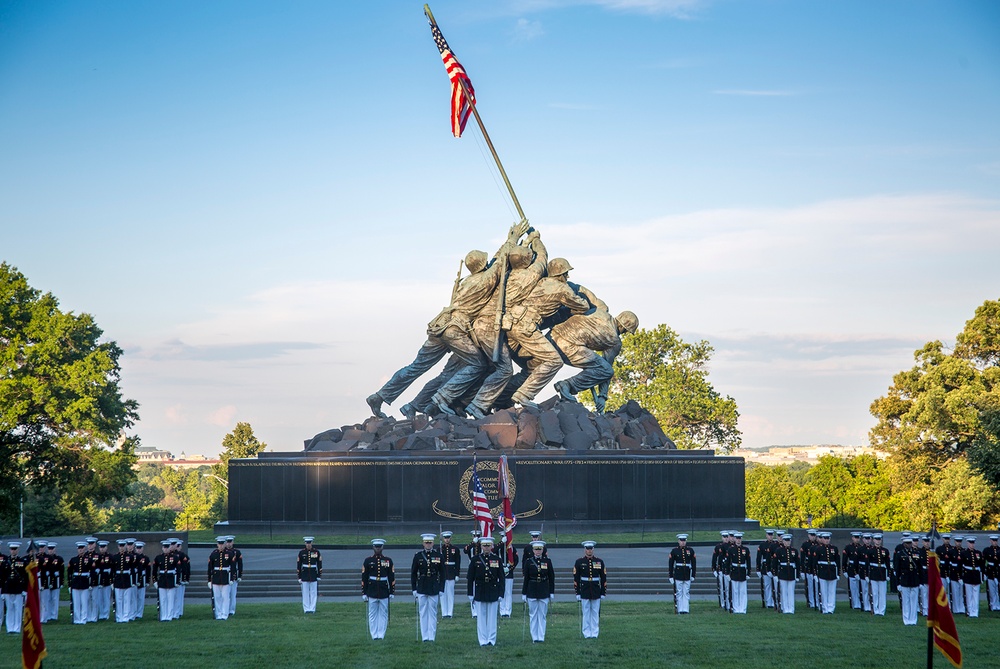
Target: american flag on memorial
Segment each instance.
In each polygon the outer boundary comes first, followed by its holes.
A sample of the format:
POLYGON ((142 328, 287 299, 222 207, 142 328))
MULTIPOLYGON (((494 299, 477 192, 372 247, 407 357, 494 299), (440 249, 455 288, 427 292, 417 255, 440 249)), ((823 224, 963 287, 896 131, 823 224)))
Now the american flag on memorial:
POLYGON ((478 476, 477 465, 474 460, 473 470, 472 487, 472 499, 474 519, 479 523, 483 537, 492 537, 492 531, 493 521, 488 501, 478 476))
POLYGON ((475 104, 475 92, 470 79, 450 48, 437 25, 431 21, 432 36, 439 50, 451 84, 451 117, 452 131, 455 137, 460 137, 465 128, 471 110, 469 102, 464 93, 461 81, 464 81, 473 105, 475 104))

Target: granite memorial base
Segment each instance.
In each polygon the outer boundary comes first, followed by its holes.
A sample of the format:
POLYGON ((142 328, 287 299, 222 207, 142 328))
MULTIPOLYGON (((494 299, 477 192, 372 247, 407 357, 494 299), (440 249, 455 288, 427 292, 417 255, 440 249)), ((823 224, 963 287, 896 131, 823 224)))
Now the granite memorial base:
POLYGON ((545 525, 547 533, 553 526, 634 530, 713 529, 745 525, 744 459, 717 455, 712 451, 535 450, 475 451, 470 450, 420 454, 387 452, 347 453, 307 452, 283 453, 265 452, 253 459, 234 459, 229 462, 229 532, 324 533, 389 530, 473 527, 470 489, 474 465, 495 517, 503 505, 497 486, 498 460, 503 453, 508 456, 512 507, 521 527, 545 525))

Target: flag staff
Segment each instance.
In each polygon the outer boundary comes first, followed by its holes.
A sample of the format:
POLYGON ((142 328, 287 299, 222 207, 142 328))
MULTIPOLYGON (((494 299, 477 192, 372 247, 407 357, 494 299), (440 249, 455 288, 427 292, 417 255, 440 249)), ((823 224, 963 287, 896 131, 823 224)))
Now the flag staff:
MULTIPOLYGON (((472 96, 469 92, 467 84, 464 79, 458 78, 458 82, 481 131, 488 147, 494 159, 520 218, 525 221, 525 216, 510 182, 500 160, 497 152, 490 138, 483 122, 479 114, 472 96)), ((425 3, 424 8, 425 14, 433 27, 438 27, 429 6, 425 3)))

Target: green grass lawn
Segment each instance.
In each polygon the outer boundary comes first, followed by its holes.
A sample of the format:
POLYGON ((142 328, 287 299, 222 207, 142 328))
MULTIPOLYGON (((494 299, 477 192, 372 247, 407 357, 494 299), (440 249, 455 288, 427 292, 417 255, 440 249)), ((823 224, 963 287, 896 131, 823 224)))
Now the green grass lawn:
MULTIPOLYGON (((226 621, 212 621, 208 605, 186 605, 184 619, 167 623, 155 622, 155 607, 147 606, 145 620, 121 625, 106 621, 82 626, 70 625, 65 607, 58 623, 43 626, 49 652, 45 669, 131 666, 207 667, 215 665, 277 669, 284 667, 469 667, 511 662, 551 667, 737 667, 745 669, 819 665, 888 668, 925 666, 927 629, 921 620, 916 627, 903 627, 897 601, 891 601, 884 619, 841 608, 830 617, 802 608, 793 617, 753 608, 744 617, 722 613, 713 602, 694 602, 691 616, 674 616, 670 603, 604 602, 599 640, 582 640, 576 602, 559 601, 550 612, 545 644, 522 641, 521 603, 516 601, 513 618, 501 620, 496 648, 480 648, 465 599, 456 603, 456 618, 440 621, 436 643, 417 643, 413 599, 401 596, 394 599, 387 639, 375 643, 368 637, 364 603, 320 603, 316 615, 304 616, 298 603, 239 605, 237 617, 226 621)), ((997 640, 1000 636, 1000 616, 982 611, 980 619, 959 618, 957 622, 967 668, 997 667, 997 640)), ((0 637, 0 669, 20 667, 20 634, 0 637)), ((935 650, 935 667, 950 667, 942 655, 935 650)))

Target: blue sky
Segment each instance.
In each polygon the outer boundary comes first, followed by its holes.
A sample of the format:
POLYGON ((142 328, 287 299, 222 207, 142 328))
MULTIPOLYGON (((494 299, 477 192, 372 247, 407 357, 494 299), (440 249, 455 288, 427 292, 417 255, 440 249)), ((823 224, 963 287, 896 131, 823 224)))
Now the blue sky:
MULTIPOLYGON (((632 309, 647 328, 665 322, 688 340, 707 339, 715 346, 710 380, 738 402, 745 445, 829 443, 861 444, 873 422, 867 408, 928 340, 951 342, 982 301, 1000 298, 1000 5, 992 2, 858 2, 591 0, 442 1, 431 5, 442 31, 475 83, 481 112, 525 211, 551 251, 574 264, 573 279, 591 288, 616 310, 632 309)), ((141 403, 143 444, 179 452, 213 454, 237 421, 248 421, 273 450, 294 450, 318 431, 364 420, 365 397, 414 356, 428 322, 447 301, 459 260, 470 247, 493 251, 515 217, 475 129, 459 140, 449 134, 447 78, 418 2, 0 2, 0 256, 74 312, 88 312, 123 349, 124 392, 141 403)))

